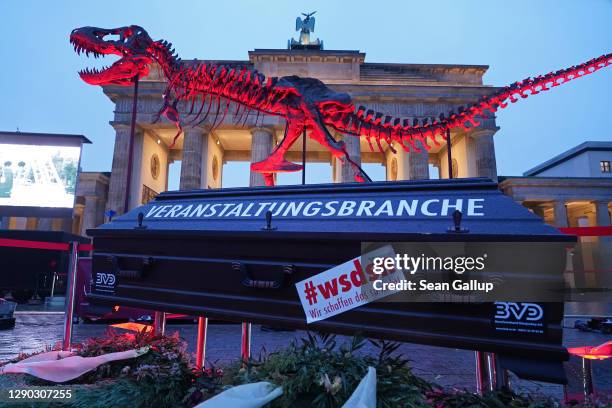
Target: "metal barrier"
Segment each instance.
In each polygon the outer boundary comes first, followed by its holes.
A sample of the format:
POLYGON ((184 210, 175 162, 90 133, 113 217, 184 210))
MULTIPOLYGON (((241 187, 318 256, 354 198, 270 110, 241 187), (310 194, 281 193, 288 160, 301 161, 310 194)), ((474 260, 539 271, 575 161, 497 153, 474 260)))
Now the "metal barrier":
POLYGON ((475 351, 476 369, 476 388, 478 393, 482 395, 487 392, 504 389, 510 389, 510 387, 508 371, 502 368, 495 353, 475 351))
POLYGON ((205 364, 206 342, 207 338, 208 318, 202 316, 198 318, 197 345, 196 343, 196 369, 201 370, 204 368, 205 364))
POLYGON ((164 312, 156 311, 154 315, 154 330, 155 334, 161 335, 165 335, 166 321, 166 315, 164 312))
POLYGON ((76 290, 77 269, 78 259, 78 248, 79 246, 77 242, 71 242, 69 246, 70 256, 69 261, 66 297, 65 305, 64 328, 62 344, 62 350, 67 351, 71 349, 72 330, 74 311, 74 302, 76 290))
POLYGON ((243 322, 242 325, 241 353, 241 358, 244 365, 250 360, 251 356, 251 344, 252 324, 243 322))
POLYGON ((55 284, 57 280, 57 274, 58 273, 54 272, 53 273, 52 283, 50 293, 50 298, 54 298, 55 284))

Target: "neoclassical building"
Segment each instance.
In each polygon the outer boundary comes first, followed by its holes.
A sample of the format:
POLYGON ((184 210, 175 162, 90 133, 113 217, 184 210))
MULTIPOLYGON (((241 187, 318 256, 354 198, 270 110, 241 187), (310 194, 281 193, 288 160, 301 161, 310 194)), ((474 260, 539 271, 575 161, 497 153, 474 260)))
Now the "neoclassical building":
MULTIPOLYGON (((115 147, 106 209, 122 214, 127 193, 130 208, 140 205, 168 187, 168 167, 173 161, 181 160, 180 189, 223 188, 223 170, 226 163, 234 161, 255 162, 266 157, 283 135, 285 123, 279 117, 259 116, 253 111, 246 117, 237 114, 237 106, 232 104, 222 123, 211 132, 212 118, 197 126, 186 126, 182 137, 171 147, 177 129, 167 121, 154 121, 161 106, 165 80, 154 67, 149 76, 140 81, 137 107, 136 130, 132 160, 128 156, 132 107, 133 87, 104 86, 103 91, 115 105, 114 119, 111 124, 115 130, 115 147), (129 193, 126 189, 129 163, 133 165, 129 193)), ((248 61, 213 61, 237 67, 247 66, 269 76, 295 75, 318 78, 335 90, 350 94, 355 103, 386 115, 412 120, 435 117, 471 103, 497 89, 483 83, 483 75, 489 67, 480 65, 410 64, 365 63, 365 53, 354 51, 309 49, 257 49, 248 53, 248 61)), ((359 163, 377 163, 386 167, 386 180, 412 180, 429 178, 429 164, 436 166, 441 177, 448 177, 448 164, 445 144, 424 153, 406 153, 400 148, 395 155, 388 148, 383 152, 371 151, 366 141, 348 135, 344 140, 352 159, 359 163)), ((451 133, 452 145, 452 171, 455 177, 497 177, 493 136, 498 129, 494 119, 487 119, 479 127, 469 131, 455 130, 451 133)), ((353 181, 349 168, 332 158, 328 150, 308 139, 306 154, 307 163, 328 163, 334 183, 353 181)), ((287 159, 300 162, 302 155, 302 143, 296 143, 289 152, 287 159)), ((250 177, 250 186, 263 185, 263 177, 254 172, 250 177)), ((178 107, 185 118, 191 107, 183 104, 178 107)))
POLYGON ((525 172, 522 177, 501 177, 499 186, 501 190, 543 218, 546 222, 559 227, 611 226, 612 196, 612 142, 587 141, 556 156, 525 172))

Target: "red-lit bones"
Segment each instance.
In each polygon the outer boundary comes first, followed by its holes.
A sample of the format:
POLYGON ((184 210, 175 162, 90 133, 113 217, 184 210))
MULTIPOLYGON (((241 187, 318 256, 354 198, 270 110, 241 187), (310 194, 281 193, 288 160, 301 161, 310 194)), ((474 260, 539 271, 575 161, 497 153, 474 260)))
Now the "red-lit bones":
POLYGON ((134 77, 147 75, 150 63, 158 62, 169 84, 163 95, 164 103, 159 113, 175 124, 178 130, 175 140, 180 136, 183 126, 208 122, 213 129, 224 121, 232 102, 239 106, 233 116, 235 123, 246 122, 251 112, 257 112, 256 125, 260 114, 282 116, 287 122, 284 137, 265 160, 251 164, 251 170, 264 174, 267 184, 273 184, 272 173, 301 170, 302 166, 285 160, 285 154, 305 129, 311 138, 327 148, 333 156, 351 163, 357 182, 369 179, 360 167, 350 159, 343 142, 335 140, 329 131, 328 127, 347 135, 364 137, 372 150, 375 145, 382 152, 384 143, 395 153, 395 145, 407 151, 420 152, 422 148, 429 150, 431 145, 438 145, 448 129, 457 128, 469 129, 480 125, 480 120, 512 103, 592 73, 612 64, 612 54, 607 54, 576 66, 516 82, 482 98, 476 103, 438 116, 410 122, 361 107, 355 108, 348 94, 333 91, 317 79, 293 76, 269 78, 245 66, 235 66, 210 63, 181 63, 175 54, 171 44, 164 41, 153 41, 142 27, 130 26, 110 30, 92 27, 83 27, 73 31, 69 39, 77 52, 93 53, 96 57, 106 54, 120 55, 121 59, 102 71, 88 70, 79 73, 85 82, 97 85, 117 84, 130 85, 134 77), (183 120, 177 108, 178 101, 187 102, 189 111, 183 120), (118 35, 118 40, 104 39, 109 35, 118 35))

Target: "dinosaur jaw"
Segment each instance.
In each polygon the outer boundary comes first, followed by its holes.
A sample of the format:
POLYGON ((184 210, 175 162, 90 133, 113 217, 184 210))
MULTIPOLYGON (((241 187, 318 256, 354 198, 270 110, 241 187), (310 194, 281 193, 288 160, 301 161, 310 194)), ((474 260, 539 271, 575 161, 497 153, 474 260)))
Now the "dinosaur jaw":
POLYGON ((91 54, 96 58, 108 55, 117 55, 122 57, 110 66, 101 68, 88 68, 80 71, 79 75, 84 82, 93 85, 132 85, 135 75, 146 76, 149 71, 148 65, 154 60, 146 54, 146 47, 143 51, 141 46, 149 43, 148 37, 135 44, 133 38, 134 28, 109 29, 111 30, 92 27, 83 27, 73 30, 70 36, 70 41, 78 55, 82 53, 87 56, 91 54), (105 39, 109 36, 119 36, 119 40, 105 39))
POLYGON ((109 36, 119 35, 116 30, 109 30, 92 27, 82 27, 72 31, 70 35, 70 42, 77 54, 85 53, 87 57, 91 53, 97 58, 106 55, 114 55, 123 56, 124 52, 127 51, 121 43, 110 39, 105 39, 109 36))
POLYGON ((142 63, 138 58, 123 58, 109 67, 106 67, 100 70, 96 69, 86 69, 79 72, 79 75, 83 81, 91 85, 119 85, 126 86, 132 84, 135 76, 138 75, 142 77, 147 75, 149 70, 147 65, 142 63))

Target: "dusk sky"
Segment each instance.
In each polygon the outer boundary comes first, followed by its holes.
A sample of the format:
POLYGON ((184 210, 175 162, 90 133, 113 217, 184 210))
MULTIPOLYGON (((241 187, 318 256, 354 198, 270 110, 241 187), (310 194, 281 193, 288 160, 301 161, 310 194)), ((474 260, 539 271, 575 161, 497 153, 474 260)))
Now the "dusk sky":
MULTIPOLYGON (((0 83, 4 101, 0 110, 0 130, 83 134, 94 142, 83 150, 82 168, 87 171, 110 171, 115 131, 108 123, 113 117, 113 105, 100 89, 86 84, 79 79, 77 70, 96 65, 93 60, 77 55, 67 40, 72 28, 89 25, 111 28, 133 24, 142 25, 154 39, 171 41, 182 59, 248 59, 247 51, 257 48, 286 48, 287 38, 296 37, 293 24, 300 12, 317 10, 315 36, 323 40, 327 49, 345 49, 366 52, 366 62, 484 64, 491 66, 484 77, 486 85, 503 86, 523 78, 571 66, 612 51, 612 0, 568 1, 349 1, 167 1, 140 2, 2 1, 3 22, 0 28, 0 83)), ((545 93, 521 101, 498 114, 497 122, 501 129, 495 136, 498 175, 516 175, 586 140, 612 140, 609 122, 612 117, 612 69, 608 68, 545 93)), ((240 184, 244 178, 245 165, 226 166, 223 177, 225 186, 240 184)), ((313 182, 330 180, 313 172, 308 180, 313 182)), ((99 64, 108 65, 116 59, 111 57, 99 64)))

